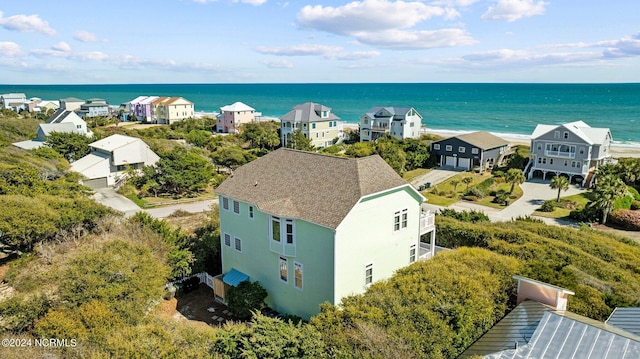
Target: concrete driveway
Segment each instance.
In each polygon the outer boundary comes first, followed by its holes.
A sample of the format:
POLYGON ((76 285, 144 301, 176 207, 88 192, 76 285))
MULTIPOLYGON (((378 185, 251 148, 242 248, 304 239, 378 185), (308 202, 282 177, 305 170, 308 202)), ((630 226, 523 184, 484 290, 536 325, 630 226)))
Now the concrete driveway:
MULTIPOLYGON (((523 193, 522 197, 512 204, 494 215, 497 220, 507 221, 517 217, 530 215, 542 205, 547 200, 555 199, 557 196, 557 190, 550 188, 550 180, 533 179, 525 182, 521 186, 523 193)), ((561 197, 577 194, 588 191, 579 186, 572 184, 567 191, 561 191, 561 197)))
POLYGON ((460 170, 446 169, 434 169, 429 172, 421 176, 414 178, 411 182, 412 185, 417 188, 422 185, 429 183, 433 186, 445 181, 450 178, 464 171, 460 170))
POLYGON ((126 217, 132 216, 132 215, 141 210, 134 202, 123 196, 119 194, 112 188, 104 188, 100 189, 96 189, 94 194, 92 197, 95 201, 104 205, 111 208, 124 213, 126 217))

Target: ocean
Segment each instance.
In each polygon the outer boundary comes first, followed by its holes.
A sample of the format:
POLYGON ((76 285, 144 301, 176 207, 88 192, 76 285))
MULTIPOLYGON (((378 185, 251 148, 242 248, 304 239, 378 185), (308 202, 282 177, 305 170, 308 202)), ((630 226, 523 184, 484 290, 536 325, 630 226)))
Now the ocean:
POLYGON ((373 106, 389 106, 414 107, 423 117, 423 125, 435 130, 462 131, 474 131, 483 130, 501 134, 526 136, 531 134, 537 124, 557 124, 581 120, 593 127, 609 127, 615 143, 619 145, 640 146, 640 83, 622 84, 521 84, 407 83, 364 83, 360 84, 135 84, 113 85, 0 85, 0 93, 25 93, 27 98, 38 97, 47 100, 55 100, 68 97, 76 97, 81 99, 102 98, 114 105, 129 101, 141 95, 181 96, 193 102, 197 112, 216 112, 221 107, 239 101, 251 106, 266 117, 281 117, 295 105, 310 101, 320 103, 328 107, 345 122, 357 123, 360 116, 373 106))

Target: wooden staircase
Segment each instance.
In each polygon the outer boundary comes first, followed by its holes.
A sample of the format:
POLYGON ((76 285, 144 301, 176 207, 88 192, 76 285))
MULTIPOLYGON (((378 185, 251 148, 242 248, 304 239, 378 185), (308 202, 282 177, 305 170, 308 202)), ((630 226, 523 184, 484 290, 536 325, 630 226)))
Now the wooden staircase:
POLYGON ((592 182, 595 176, 595 172, 594 171, 590 171, 587 176, 587 177, 584 182, 584 186, 583 187, 587 188, 591 188, 592 182))

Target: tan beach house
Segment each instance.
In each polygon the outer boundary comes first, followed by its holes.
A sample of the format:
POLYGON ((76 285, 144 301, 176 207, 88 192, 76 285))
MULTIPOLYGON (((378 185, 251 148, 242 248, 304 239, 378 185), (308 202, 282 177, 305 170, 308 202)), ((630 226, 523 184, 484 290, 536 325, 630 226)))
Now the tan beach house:
POLYGON ((281 142, 284 147, 289 147, 291 142, 291 137, 296 130, 300 130, 305 137, 311 140, 312 144, 318 148, 324 148, 332 145, 334 139, 338 137, 339 133, 337 122, 339 118, 331 112, 331 108, 323 105, 311 102, 308 102, 294 106, 292 110, 280 118, 281 122, 281 142))

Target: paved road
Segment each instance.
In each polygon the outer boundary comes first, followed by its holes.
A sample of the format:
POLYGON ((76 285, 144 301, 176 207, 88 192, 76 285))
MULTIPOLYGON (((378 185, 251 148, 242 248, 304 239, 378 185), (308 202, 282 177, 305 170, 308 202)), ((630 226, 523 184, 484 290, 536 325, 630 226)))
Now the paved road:
POLYGON ((179 210, 183 210, 192 213, 207 211, 211 209, 211 204, 218 204, 218 198, 214 199, 208 200, 174 205, 147 209, 144 210, 137 206, 134 202, 119 194, 112 188, 103 188, 95 191, 93 198, 99 203, 124 213, 126 217, 132 216, 134 214, 139 211, 145 211, 153 217, 156 218, 164 218, 179 210))
POLYGON ((144 210, 154 218, 163 218, 167 217, 176 211, 181 210, 186 211, 192 213, 196 213, 211 210, 211 205, 219 203, 217 198, 215 199, 174 205, 148 209, 144 210))

